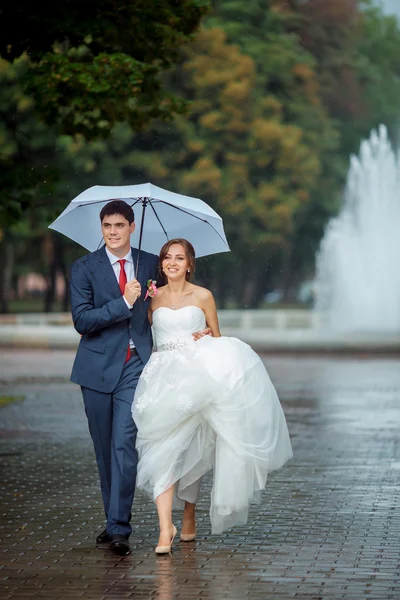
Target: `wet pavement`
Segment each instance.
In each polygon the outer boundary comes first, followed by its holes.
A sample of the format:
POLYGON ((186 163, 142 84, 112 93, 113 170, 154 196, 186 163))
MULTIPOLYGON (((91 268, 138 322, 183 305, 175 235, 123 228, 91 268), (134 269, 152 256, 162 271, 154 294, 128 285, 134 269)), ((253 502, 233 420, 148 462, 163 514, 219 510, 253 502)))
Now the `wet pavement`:
MULTIPOLYGON (((135 598, 201 600, 350 599, 400 599, 400 499, 399 492, 400 358, 268 356, 264 360, 280 396, 287 417, 295 456, 283 469, 271 475, 261 505, 252 507, 248 524, 219 536, 211 536, 208 514, 210 479, 205 480, 198 510, 198 538, 194 543, 175 543, 173 556, 157 557, 153 554, 158 532, 154 506, 138 494, 134 502, 133 517, 132 553, 123 559, 95 547, 94 538, 103 529, 104 521, 94 457, 78 387, 67 381, 74 351, 3 351, 0 361, 0 453, 1 475, 0 502, 0 595, 1 599, 60 599, 81 598, 88 600, 135 598)), ((177 513, 175 521, 179 527, 181 516, 177 513)))

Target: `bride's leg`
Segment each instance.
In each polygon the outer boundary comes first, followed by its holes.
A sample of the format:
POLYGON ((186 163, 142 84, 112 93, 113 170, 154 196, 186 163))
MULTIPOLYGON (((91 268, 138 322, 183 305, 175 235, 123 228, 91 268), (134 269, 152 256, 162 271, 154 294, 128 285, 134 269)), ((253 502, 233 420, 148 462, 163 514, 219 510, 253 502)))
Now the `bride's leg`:
POLYGON ((158 512, 160 533, 158 544, 158 546, 165 546, 170 544, 173 533, 172 512, 172 508, 174 492, 174 486, 171 486, 169 489, 159 495, 155 500, 158 512))
POLYGON ((181 533, 184 535, 189 534, 193 534, 196 532, 196 528, 195 513, 196 505, 192 503, 186 501, 183 515, 182 528, 181 533))

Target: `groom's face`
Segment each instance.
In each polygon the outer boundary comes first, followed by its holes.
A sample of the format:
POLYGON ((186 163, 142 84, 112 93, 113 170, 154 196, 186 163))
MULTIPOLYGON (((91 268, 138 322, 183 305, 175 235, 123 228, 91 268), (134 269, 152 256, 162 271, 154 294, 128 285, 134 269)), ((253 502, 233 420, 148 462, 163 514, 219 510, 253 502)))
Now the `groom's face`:
POLYGON ((112 215, 106 215, 103 219, 101 226, 103 236, 106 246, 109 251, 117 256, 124 256, 129 251, 130 245, 130 237, 135 229, 135 223, 129 224, 128 220, 123 215, 117 214, 112 215))

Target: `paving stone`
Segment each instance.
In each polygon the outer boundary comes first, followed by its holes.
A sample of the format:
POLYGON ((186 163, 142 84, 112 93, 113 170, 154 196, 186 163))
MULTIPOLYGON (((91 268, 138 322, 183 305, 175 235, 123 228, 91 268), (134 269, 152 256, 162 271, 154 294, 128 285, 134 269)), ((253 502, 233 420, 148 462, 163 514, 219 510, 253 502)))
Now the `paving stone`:
MULTIPOLYGON (((157 525, 155 506, 138 493, 133 506, 132 554, 122 559, 94 546, 94 539, 105 525, 93 451, 78 387, 67 382, 74 352, 4 352, 0 362, 0 395, 16 396, 17 400, 0 409, 0 457, 1 473, 0 504, 0 593, 2 599, 53 599, 116 600, 126 598, 168 600, 273 600, 400 599, 400 498, 398 492, 400 465, 398 426, 400 422, 400 359, 362 356, 354 357, 268 356, 264 358, 287 415, 295 456, 285 468, 271 475, 260 506, 251 507, 249 523, 219 536, 211 535, 208 511, 211 478, 205 478, 198 508, 198 539, 190 543, 176 543, 172 556, 156 557, 157 525)), ((180 524, 179 512, 175 523, 180 524)))

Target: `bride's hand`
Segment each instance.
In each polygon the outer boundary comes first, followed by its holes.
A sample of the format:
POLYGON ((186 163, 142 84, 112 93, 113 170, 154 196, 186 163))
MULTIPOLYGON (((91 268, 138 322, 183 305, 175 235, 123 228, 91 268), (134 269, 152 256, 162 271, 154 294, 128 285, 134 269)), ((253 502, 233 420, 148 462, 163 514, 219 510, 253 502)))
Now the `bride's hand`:
POLYGON ((197 341, 203 337, 207 335, 211 335, 212 337, 212 333, 210 328, 207 328, 202 331, 195 332, 192 334, 195 341, 197 341))

